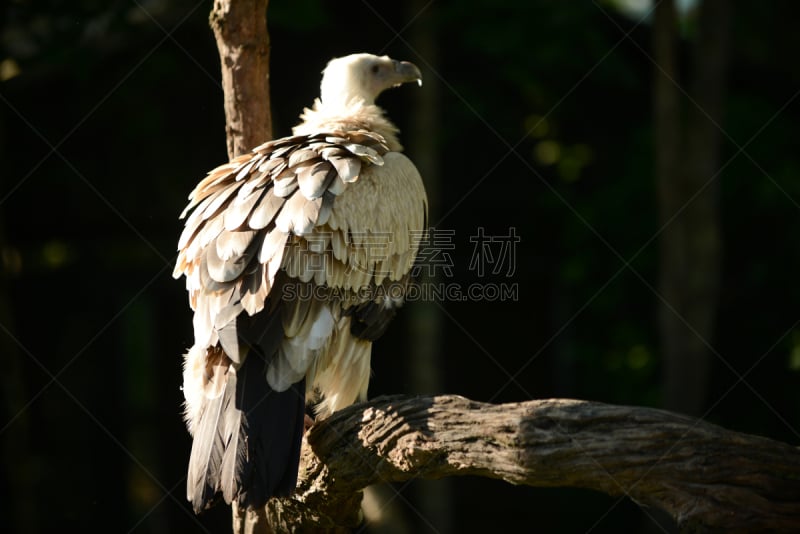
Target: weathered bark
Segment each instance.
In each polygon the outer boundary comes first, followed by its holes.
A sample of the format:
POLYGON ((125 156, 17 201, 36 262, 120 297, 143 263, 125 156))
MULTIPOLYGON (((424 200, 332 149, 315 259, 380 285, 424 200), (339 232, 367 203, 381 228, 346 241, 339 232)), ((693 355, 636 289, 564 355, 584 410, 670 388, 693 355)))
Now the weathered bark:
POLYGON ((718 125, 722 116, 730 18, 728 0, 707 0, 701 3, 693 55, 692 83, 686 99, 681 88, 678 64, 678 21, 673 0, 664 0, 656 5, 653 36, 655 67, 653 93, 655 133, 655 170, 661 226, 659 291, 664 301, 659 303, 659 321, 664 374, 664 408, 697 415, 703 412, 712 355, 708 346, 713 338, 719 292, 721 242, 720 233, 718 179, 720 132, 718 125))
POLYGON ((358 525, 361 490, 370 484, 463 475, 482 476, 530 486, 589 488, 612 495, 626 495, 641 505, 658 507, 669 513, 684 530, 725 531, 798 531, 800 527, 800 449, 761 437, 733 432, 686 416, 649 408, 617 406, 577 400, 551 399, 499 405, 480 403, 457 396, 385 397, 347 408, 309 429, 296 496, 291 499, 271 499, 266 511, 276 531, 315 531, 320 528, 353 528, 358 525))
POLYGON ((231 159, 270 139, 272 131, 269 89, 269 61, 270 49, 266 13, 268 0, 215 0, 209 21, 215 35, 221 63, 228 155, 231 159))

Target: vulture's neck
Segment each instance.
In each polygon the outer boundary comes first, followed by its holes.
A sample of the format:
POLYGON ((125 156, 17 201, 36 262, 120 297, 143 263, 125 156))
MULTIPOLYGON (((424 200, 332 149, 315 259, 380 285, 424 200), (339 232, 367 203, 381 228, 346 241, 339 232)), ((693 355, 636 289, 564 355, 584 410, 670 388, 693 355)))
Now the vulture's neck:
POLYGON ((306 108, 300 118, 304 121, 293 128, 293 134, 298 135, 308 135, 327 130, 366 130, 376 132, 385 138, 390 151, 402 151, 403 147, 399 142, 397 137, 399 130, 385 115, 383 109, 376 105, 358 101, 351 103, 346 106, 325 106, 317 98, 312 109, 306 108))

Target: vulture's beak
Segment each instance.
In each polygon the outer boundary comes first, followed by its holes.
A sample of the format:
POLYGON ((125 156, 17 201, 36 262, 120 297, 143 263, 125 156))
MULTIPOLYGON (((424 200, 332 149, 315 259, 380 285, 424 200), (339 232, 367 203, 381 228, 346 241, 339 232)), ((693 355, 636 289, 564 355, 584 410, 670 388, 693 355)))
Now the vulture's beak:
POLYGON ((422 77, 419 68, 411 62, 393 60, 396 80, 395 87, 403 83, 413 82, 417 82, 419 86, 422 86, 422 77))

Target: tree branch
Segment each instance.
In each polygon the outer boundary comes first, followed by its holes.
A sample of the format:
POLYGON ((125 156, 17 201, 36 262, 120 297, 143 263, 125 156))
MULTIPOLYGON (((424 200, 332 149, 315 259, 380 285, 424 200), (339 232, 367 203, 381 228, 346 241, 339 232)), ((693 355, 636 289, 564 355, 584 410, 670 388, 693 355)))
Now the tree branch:
POLYGON ((577 400, 551 399, 499 405, 480 403, 457 396, 429 397, 384 397, 347 408, 314 425, 308 432, 296 495, 290 499, 273 499, 268 503, 266 516, 274 529, 284 531, 357 526, 361 518, 359 508, 362 488, 377 483, 463 475, 483 476, 536 487, 575 487, 592 489, 612 495, 626 495, 641 505, 660 507, 671 515, 683 529, 751 531, 765 529, 794 531, 800 528, 800 449, 761 437, 737 433, 689 417, 650 408, 619 406, 577 400))

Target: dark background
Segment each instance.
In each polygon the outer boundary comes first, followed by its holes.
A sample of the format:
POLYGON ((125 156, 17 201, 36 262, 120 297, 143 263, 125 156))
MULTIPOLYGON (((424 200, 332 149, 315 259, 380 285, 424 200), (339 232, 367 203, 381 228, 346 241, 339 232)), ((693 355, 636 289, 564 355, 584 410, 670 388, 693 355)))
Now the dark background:
MULTIPOLYGON (((425 88, 406 86, 380 99, 401 129, 410 158, 427 149, 435 158, 424 178, 437 197, 430 223, 445 234, 451 273, 437 272, 444 283, 515 286, 518 299, 452 299, 409 304, 374 350, 370 395, 418 392, 460 394, 480 401, 509 402, 558 396, 634 405, 663 406, 662 353, 657 321, 659 268, 676 259, 660 257, 654 165, 652 18, 610 2, 505 1, 384 3, 361 1, 273 1, 269 11, 274 136, 285 135, 317 93, 320 71, 331 57, 365 50, 415 62, 423 72, 425 88), (469 266, 479 226, 490 236, 508 235, 511 227, 521 239, 504 270, 479 274, 469 266), (421 381, 407 363, 422 345, 437 356, 421 381), (434 110, 420 116, 420 91, 433 91, 434 110), (434 334, 418 335, 421 324, 434 324, 434 334)), ((190 442, 180 417, 181 354, 192 342, 191 317, 183 282, 170 277, 187 194, 205 172, 226 160, 219 60, 207 21, 211 1, 11 0, 0 9, 0 343, 2 370, 3 531, 21 532, 226 532, 230 516, 223 506, 195 520, 184 498, 184 475, 190 442)), ((799 288, 800 171, 797 126, 800 121, 797 2, 732 3, 730 61, 725 82, 718 187, 723 255, 714 332, 703 339, 712 355, 705 405, 696 415, 729 428, 798 444, 800 365, 799 288)), ((581 490, 532 489, 489 480, 466 478, 448 482, 402 484, 387 490, 397 532, 525 531, 542 532, 661 531, 633 502, 581 490)), ((691 65, 696 13, 691 8, 682 16, 680 60, 691 65)))

